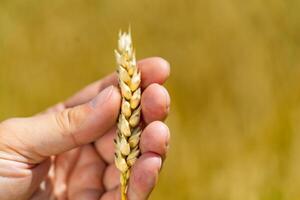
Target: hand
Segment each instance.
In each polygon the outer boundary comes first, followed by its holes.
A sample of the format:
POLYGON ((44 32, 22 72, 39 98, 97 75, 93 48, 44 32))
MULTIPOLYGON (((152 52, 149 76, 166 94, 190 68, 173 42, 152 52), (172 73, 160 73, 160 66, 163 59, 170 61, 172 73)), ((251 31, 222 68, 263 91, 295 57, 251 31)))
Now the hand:
MULTIPOLYGON (((42 200, 53 199, 64 200, 68 199, 73 200, 96 200, 101 199, 105 200, 120 199, 119 193, 119 173, 114 164, 114 149, 113 138, 115 137, 116 123, 120 106, 121 97, 117 88, 117 77, 115 73, 88 86, 63 103, 58 104, 45 112, 32 117, 8 119, 0 124, 0 200, 23 200, 27 199, 42 200)), ((159 58, 149 58, 139 62, 138 65, 142 72, 142 111, 145 128, 142 134, 140 142, 141 155, 134 166, 131 173, 127 197, 131 200, 146 200, 157 181, 157 177, 166 154, 169 140, 169 131, 167 126, 162 122, 168 114, 170 102, 170 98, 165 88, 161 86, 169 75, 169 66, 166 61, 159 58)))

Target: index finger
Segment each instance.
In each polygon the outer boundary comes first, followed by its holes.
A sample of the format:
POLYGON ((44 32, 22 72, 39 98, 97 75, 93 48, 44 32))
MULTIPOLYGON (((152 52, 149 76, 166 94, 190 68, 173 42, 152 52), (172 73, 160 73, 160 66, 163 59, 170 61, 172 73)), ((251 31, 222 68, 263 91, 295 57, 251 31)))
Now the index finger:
MULTIPOLYGON (((169 63, 165 60, 159 57, 153 57, 151 58, 147 58, 142 60, 137 63, 138 66, 141 71, 141 77, 142 81, 141 83, 141 87, 144 88, 153 83, 163 84, 168 77, 170 72, 170 68, 169 63)), ((93 83, 87 86, 68 99, 64 102, 65 107, 71 107, 82 104, 87 102, 97 95, 101 91, 107 87, 111 85, 117 86, 118 82, 116 73, 112 73, 104 78, 93 83)))

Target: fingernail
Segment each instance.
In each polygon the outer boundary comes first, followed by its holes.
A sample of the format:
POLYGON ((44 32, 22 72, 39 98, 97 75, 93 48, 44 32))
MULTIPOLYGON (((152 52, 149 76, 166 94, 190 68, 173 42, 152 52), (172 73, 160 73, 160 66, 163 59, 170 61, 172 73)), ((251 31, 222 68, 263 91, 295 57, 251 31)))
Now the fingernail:
POLYGON ((102 91, 90 102, 92 107, 96 108, 95 107, 100 105, 107 101, 111 95, 114 88, 113 86, 110 86, 108 87, 102 91))

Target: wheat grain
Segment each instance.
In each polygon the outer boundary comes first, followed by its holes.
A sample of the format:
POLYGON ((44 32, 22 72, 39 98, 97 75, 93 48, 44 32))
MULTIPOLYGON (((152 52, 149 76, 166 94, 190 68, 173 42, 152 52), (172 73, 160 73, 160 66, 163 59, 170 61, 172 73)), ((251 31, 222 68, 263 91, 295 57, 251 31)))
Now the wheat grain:
POLYGON ((141 90, 140 86, 141 80, 141 73, 137 67, 134 50, 133 49, 130 30, 129 33, 123 32, 125 33, 120 32, 119 35, 118 48, 115 53, 117 64, 117 69, 119 82, 122 98, 121 108, 118 121, 117 137, 115 140, 115 165, 120 171, 121 194, 122 200, 126 200, 128 183, 130 174, 130 170, 140 154, 139 145, 140 136, 142 131, 140 127, 141 109, 140 103, 141 99, 141 90))

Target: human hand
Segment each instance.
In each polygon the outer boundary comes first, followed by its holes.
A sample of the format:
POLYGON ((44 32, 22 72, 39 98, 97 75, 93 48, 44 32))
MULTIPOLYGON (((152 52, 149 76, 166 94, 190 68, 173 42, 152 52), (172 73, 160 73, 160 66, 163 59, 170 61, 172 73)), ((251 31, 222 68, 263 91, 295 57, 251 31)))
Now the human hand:
MULTIPOLYGON (((115 73, 88 86, 63 103, 58 104, 45 112, 32 117, 9 119, 0 123, 0 200, 48 200, 52 199, 65 200, 96 200, 100 199, 107 200, 120 199, 119 193, 119 173, 114 164, 114 147, 113 138, 115 137, 116 125, 121 99, 117 86, 117 77, 115 73)), ((133 200, 142 200, 147 199, 156 183, 161 166, 166 154, 169 140, 169 131, 167 126, 162 122, 168 114, 170 102, 169 94, 162 85, 169 75, 169 66, 167 62, 159 58, 149 58, 139 62, 138 65, 142 72, 142 86, 143 92, 141 101, 144 127, 140 142, 141 155, 133 167, 128 188, 128 199, 133 200)))

